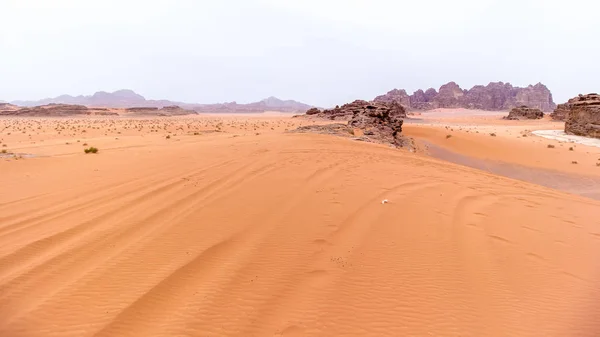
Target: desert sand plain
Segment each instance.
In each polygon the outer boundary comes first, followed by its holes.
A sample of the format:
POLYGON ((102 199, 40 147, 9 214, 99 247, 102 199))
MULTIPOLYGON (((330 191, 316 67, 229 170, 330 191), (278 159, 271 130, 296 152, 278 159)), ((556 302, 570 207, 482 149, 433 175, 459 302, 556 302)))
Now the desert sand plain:
POLYGON ((562 125, 548 121, 503 121, 495 114, 430 114, 415 116, 404 124, 404 134, 416 138, 419 149, 415 152, 333 136, 285 132, 315 121, 279 115, 148 118, 97 117, 83 118, 0 118, 0 150, 7 149, 0 161, 0 336, 557 336, 598 336, 600 329, 600 244, 600 148, 563 143, 532 135, 531 130, 560 129, 562 125), (83 154, 88 145, 99 148, 98 154, 83 154))

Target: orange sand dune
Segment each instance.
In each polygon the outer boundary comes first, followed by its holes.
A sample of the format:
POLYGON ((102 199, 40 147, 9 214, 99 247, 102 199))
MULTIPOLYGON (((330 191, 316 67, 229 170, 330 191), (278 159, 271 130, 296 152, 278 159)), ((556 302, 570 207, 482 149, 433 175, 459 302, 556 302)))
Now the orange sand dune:
POLYGON ((117 120, 0 120, 1 140, 11 152, 40 155, 36 158, 0 159, 0 336, 503 336, 597 336, 600 329, 600 202, 396 149, 323 135, 291 134, 283 131, 307 122, 283 118, 205 117, 193 119, 117 120), (84 155, 82 143, 100 147, 98 155, 84 155), (60 124, 70 124, 68 131, 55 129, 60 124))

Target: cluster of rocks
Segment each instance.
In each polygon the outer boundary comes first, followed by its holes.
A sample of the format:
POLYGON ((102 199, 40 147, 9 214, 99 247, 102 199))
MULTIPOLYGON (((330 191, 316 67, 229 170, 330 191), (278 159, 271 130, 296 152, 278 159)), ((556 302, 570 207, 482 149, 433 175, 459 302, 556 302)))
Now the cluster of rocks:
POLYGON ((335 134, 347 134, 357 135, 354 130, 360 130, 360 136, 359 140, 390 144, 397 147, 409 147, 413 144, 411 140, 402 136, 402 132, 403 118, 406 117, 406 111, 403 106, 396 102, 370 102, 362 100, 354 100, 356 101, 328 110, 321 110, 314 108, 309 109, 306 113, 308 115, 323 118, 330 120, 349 120, 346 125, 341 124, 319 125, 303 127, 298 129, 299 132, 313 132, 335 134))
POLYGON ((544 113, 540 109, 534 108, 530 108, 526 106, 522 106, 511 109, 510 113, 503 119, 512 120, 535 119, 540 119, 544 117, 544 113))
POLYGON ((523 88, 513 87, 510 83, 492 82, 485 86, 477 85, 467 91, 454 82, 450 82, 441 86, 437 92, 433 87, 424 91, 420 89, 409 95, 402 89, 394 89, 383 95, 377 96, 373 101, 380 102, 398 102, 410 110, 427 110, 439 108, 462 108, 488 110, 495 111, 506 110, 523 105, 545 111, 551 111, 556 107, 549 89, 544 85, 540 83, 523 88))
POLYGON ((584 95, 580 95, 570 100, 559 108, 553 113, 558 120, 564 115, 565 125, 565 133, 570 134, 589 137, 600 138, 600 95, 594 93, 584 95))
POLYGON ((89 115, 117 115, 117 113, 112 112, 105 108, 91 108, 81 105, 57 104, 49 104, 40 106, 6 110, 0 111, 0 115, 43 117, 60 116, 89 115))

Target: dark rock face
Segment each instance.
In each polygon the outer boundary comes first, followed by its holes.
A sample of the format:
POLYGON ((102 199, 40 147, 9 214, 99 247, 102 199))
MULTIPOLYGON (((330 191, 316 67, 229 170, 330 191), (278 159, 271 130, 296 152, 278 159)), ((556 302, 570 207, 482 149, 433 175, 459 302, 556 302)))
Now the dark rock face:
POLYGON ((508 116, 504 117, 505 119, 510 120, 536 119, 540 119, 544 117, 544 113, 540 110, 536 108, 530 108, 526 106, 523 106, 511 109, 508 116))
POLYGON ((600 138, 600 95, 593 93, 586 95, 582 95, 570 100, 567 106, 568 110, 565 125, 565 133, 570 134, 596 138, 600 138))
POLYGON ((477 85, 469 90, 462 89, 454 81, 441 86, 438 93, 433 87, 424 92, 420 89, 414 92, 412 96, 407 96, 404 90, 395 89, 385 94, 375 98, 375 102, 386 102, 397 101, 411 110, 428 110, 438 108, 462 108, 488 110, 494 111, 505 110, 524 105, 544 111, 552 111, 555 107, 551 93, 546 86, 540 83, 523 88, 513 87, 510 83, 492 82, 485 86, 477 85))

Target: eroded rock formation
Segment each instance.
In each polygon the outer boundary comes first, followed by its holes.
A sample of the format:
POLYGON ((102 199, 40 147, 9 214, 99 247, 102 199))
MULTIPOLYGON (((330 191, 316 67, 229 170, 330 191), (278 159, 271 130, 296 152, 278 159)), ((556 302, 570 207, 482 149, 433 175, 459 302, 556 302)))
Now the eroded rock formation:
POLYGON ((362 100, 355 100, 353 102, 327 110, 321 111, 315 108, 307 110, 306 115, 334 120, 349 120, 345 128, 339 124, 306 126, 297 130, 299 132, 312 132, 343 135, 354 134, 353 130, 357 129, 361 130, 361 135, 360 140, 364 140, 373 142, 390 144, 399 147, 412 147, 412 141, 406 138, 401 135, 403 122, 403 118, 406 117, 406 109, 396 101, 386 102, 370 102, 362 100))
POLYGON ((537 119, 540 119, 544 117, 544 113, 540 109, 534 108, 530 108, 526 106, 523 106, 514 108, 509 112, 508 116, 504 117, 505 119, 512 120, 537 119))
POLYGON ((370 102, 362 100, 355 100, 355 101, 330 109, 320 110, 316 108, 312 108, 306 111, 306 115, 311 115, 332 120, 349 120, 357 113, 365 112, 367 108, 373 110, 381 111, 387 113, 392 116, 403 118, 406 117, 406 111, 404 107, 396 101, 384 102, 370 102))
POLYGON ((388 102, 397 101, 410 110, 428 110, 438 108, 461 108, 490 110, 494 111, 507 110, 524 105, 544 111, 552 111, 556 106, 553 101, 551 92, 546 86, 540 83, 523 88, 513 87, 510 83, 492 82, 485 86, 477 85, 468 90, 461 89, 459 85, 454 82, 450 82, 441 86, 438 93, 433 87, 424 92, 420 88, 411 95, 407 95, 405 90, 395 89, 375 98, 375 102, 388 102))
POLYGON ((577 97, 570 100, 565 107, 569 110, 566 115, 565 128, 565 133, 576 135, 589 137, 600 138, 600 95, 593 93, 586 95, 580 95, 577 97))

